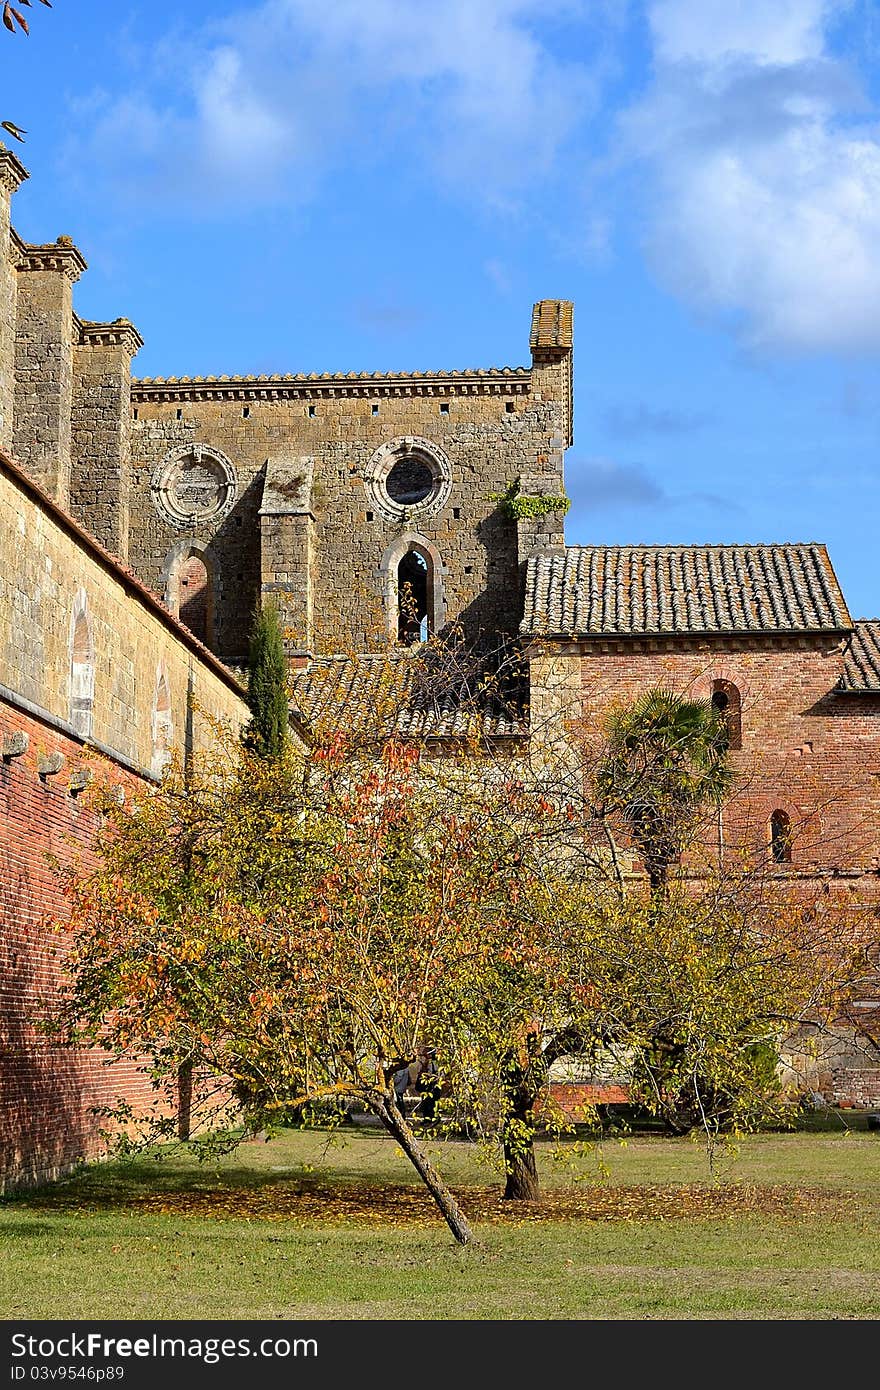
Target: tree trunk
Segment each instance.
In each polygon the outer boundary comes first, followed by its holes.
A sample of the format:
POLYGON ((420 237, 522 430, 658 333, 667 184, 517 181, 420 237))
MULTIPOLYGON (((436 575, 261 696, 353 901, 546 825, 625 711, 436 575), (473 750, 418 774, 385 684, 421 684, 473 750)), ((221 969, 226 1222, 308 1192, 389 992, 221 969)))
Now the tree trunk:
POLYGON ((453 1235, 460 1244, 467 1245, 473 1238, 472 1231, 456 1199, 417 1140, 397 1107, 387 1102, 378 1109, 382 1122, 416 1169, 431 1194, 453 1235))
POLYGON ((539 1201, 540 1192, 533 1138, 536 1126, 535 1109, 539 1093, 537 1082, 543 1068, 543 1060, 530 1037, 525 1066, 515 1052, 508 1053, 502 1071, 503 1082, 510 1108, 502 1140, 506 1178, 504 1200, 539 1201))
POLYGON ((540 1201, 540 1190, 533 1143, 526 1149, 520 1147, 512 1149, 506 1141, 504 1147, 504 1155, 506 1178, 504 1200, 540 1201))

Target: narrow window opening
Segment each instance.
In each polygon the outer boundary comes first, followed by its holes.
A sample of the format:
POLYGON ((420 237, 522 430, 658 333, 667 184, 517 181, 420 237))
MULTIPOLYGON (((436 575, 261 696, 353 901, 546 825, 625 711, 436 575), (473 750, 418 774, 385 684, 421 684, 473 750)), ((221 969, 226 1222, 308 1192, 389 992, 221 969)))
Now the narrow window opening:
POLYGON ((731 751, 739 751, 742 747, 742 732, 741 699, 739 689, 729 681, 717 680, 713 682, 711 701, 713 707, 723 719, 725 730, 725 747, 731 751))
POLYGON ((505 401, 505 409, 506 413, 514 413, 515 409, 515 405, 513 401, 505 401))
POLYGON ((138 419, 138 408, 135 407, 133 410, 133 419, 136 420, 138 419))
POLYGON ((770 820, 771 844, 771 853, 773 861, 780 864, 791 862, 791 824, 789 815, 785 811, 777 809, 772 814, 770 820))
POLYGON ((445 402, 440 404, 439 410, 441 415, 448 415, 450 411, 449 403, 445 402))
POLYGON ((316 405, 308 405, 308 418, 316 418, 316 405))
POLYGON ((418 550, 412 549, 405 554, 399 563, 397 579, 398 609, 398 640, 406 645, 427 640, 429 632, 428 611, 428 561, 418 550))
POLYGON ((473 569, 473 565, 466 565, 464 568, 464 573, 468 574, 472 573, 473 569))
POLYGON ((247 419, 250 415, 250 407, 246 404, 242 409, 242 418, 247 419))
POLYGON ((461 509, 457 507, 453 507, 453 515, 454 519, 460 519, 461 515, 461 509))
POLYGON ((366 518, 367 522, 372 522, 374 519, 374 513, 371 511, 366 511, 366 518))
POLYGON ((371 406, 371 415, 375 417, 379 415, 380 411, 378 403, 371 406))
POLYGON ((182 417, 182 409, 177 407, 176 414, 176 419, 181 421, 182 417))

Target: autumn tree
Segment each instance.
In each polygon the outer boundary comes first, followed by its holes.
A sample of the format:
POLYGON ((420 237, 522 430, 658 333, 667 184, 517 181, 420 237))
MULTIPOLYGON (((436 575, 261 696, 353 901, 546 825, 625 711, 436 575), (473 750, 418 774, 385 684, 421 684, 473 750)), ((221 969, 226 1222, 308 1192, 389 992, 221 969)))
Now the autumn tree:
MULTIPOLYGON (((609 779, 615 740, 583 748, 560 777, 528 749, 503 753, 486 741, 485 703, 504 687, 498 667, 472 681, 462 667, 421 652, 344 678, 348 690, 364 682, 366 725, 341 733, 338 724, 270 759, 228 740, 126 808, 108 806, 98 872, 69 877, 73 951, 65 1023, 69 1036, 93 1041, 117 1056, 147 1059, 166 1112, 154 1134, 171 1131, 175 1079, 188 1065, 196 1081, 195 1121, 204 1127, 230 1121, 229 1102, 249 1130, 306 1108, 359 1104, 376 1115, 420 1173, 458 1241, 470 1238, 466 1220, 396 1100, 392 1075, 426 1043, 437 1051, 449 1115, 478 1123, 500 1157, 509 1199, 539 1196, 534 1140, 541 1128, 562 1124, 548 1101, 548 1071, 558 1057, 615 1055, 631 1070, 635 1098, 654 1114, 687 1114, 711 1135, 724 1126, 756 1123, 771 1099, 750 1059, 802 1019, 829 1013, 851 966, 846 932, 819 932, 806 911, 781 902, 772 880, 750 873, 707 875, 698 887, 679 884, 668 864, 661 898, 638 876, 623 879, 607 856, 607 804, 596 796, 597 778, 628 794, 613 803, 617 813, 638 792, 636 771, 609 779), (671 1051, 657 1063, 657 1039, 668 1039, 671 1051)), ((700 776, 677 748, 674 787, 700 776)), ((695 794, 688 790, 680 823, 696 827, 695 794)))

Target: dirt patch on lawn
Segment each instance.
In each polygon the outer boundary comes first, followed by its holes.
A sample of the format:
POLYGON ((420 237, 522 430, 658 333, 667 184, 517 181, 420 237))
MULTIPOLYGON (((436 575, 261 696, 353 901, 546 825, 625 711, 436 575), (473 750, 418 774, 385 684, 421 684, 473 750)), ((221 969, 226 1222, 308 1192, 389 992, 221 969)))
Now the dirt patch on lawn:
MULTIPOLYGON (((475 1222, 510 1223, 561 1221, 606 1222, 710 1221, 750 1215, 798 1220, 856 1213, 859 1205, 857 1195, 823 1188, 722 1182, 711 1184, 615 1185, 601 1183, 582 1187, 549 1189, 539 1203, 504 1202, 499 1188, 459 1188, 455 1193, 469 1219, 475 1222)), ((109 1207, 137 1213, 232 1220, 282 1221, 302 1226, 350 1223, 362 1225, 428 1225, 442 1219, 426 1190, 413 1186, 381 1186, 285 1179, 250 1187, 222 1184, 166 1191, 95 1193, 55 1190, 31 1199, 27 1206, 90 1212, 109 1207)))

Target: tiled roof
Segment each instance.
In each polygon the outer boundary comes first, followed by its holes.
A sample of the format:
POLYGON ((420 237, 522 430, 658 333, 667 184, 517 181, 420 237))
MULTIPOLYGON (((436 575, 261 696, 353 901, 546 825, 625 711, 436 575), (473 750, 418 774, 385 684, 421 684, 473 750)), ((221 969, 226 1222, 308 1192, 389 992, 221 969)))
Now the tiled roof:
POLYGON ((857 620, 844 659, 844 669, 838 689, 849 693, 880 693, 880 620, 857 620))
POLYGON ((409 652, 396 656, 319 657, 294 677, 291 706, 294 721, 306 736, 326 735, 340 730, 379 739, 394 735, 419 739, 492 739, 528 736, 527 722, 516 708, 499 700, 481 702, 454 688, 454 683, 423 679, 424 667, 409 652))
POLYGON ((573 331, 573 305, 571 301, 545 300, 534 304, 530 337, 530 345, 533 351, 544 349, 568 349, 572 347, 573 331))
POLYGON ((577 546, 533 557, 528 564, 522 633, 529 634, 608 636, 810 632, 846 630, 853 626, 824 545, 812 543, 785 545, 603 547, 577 546))

